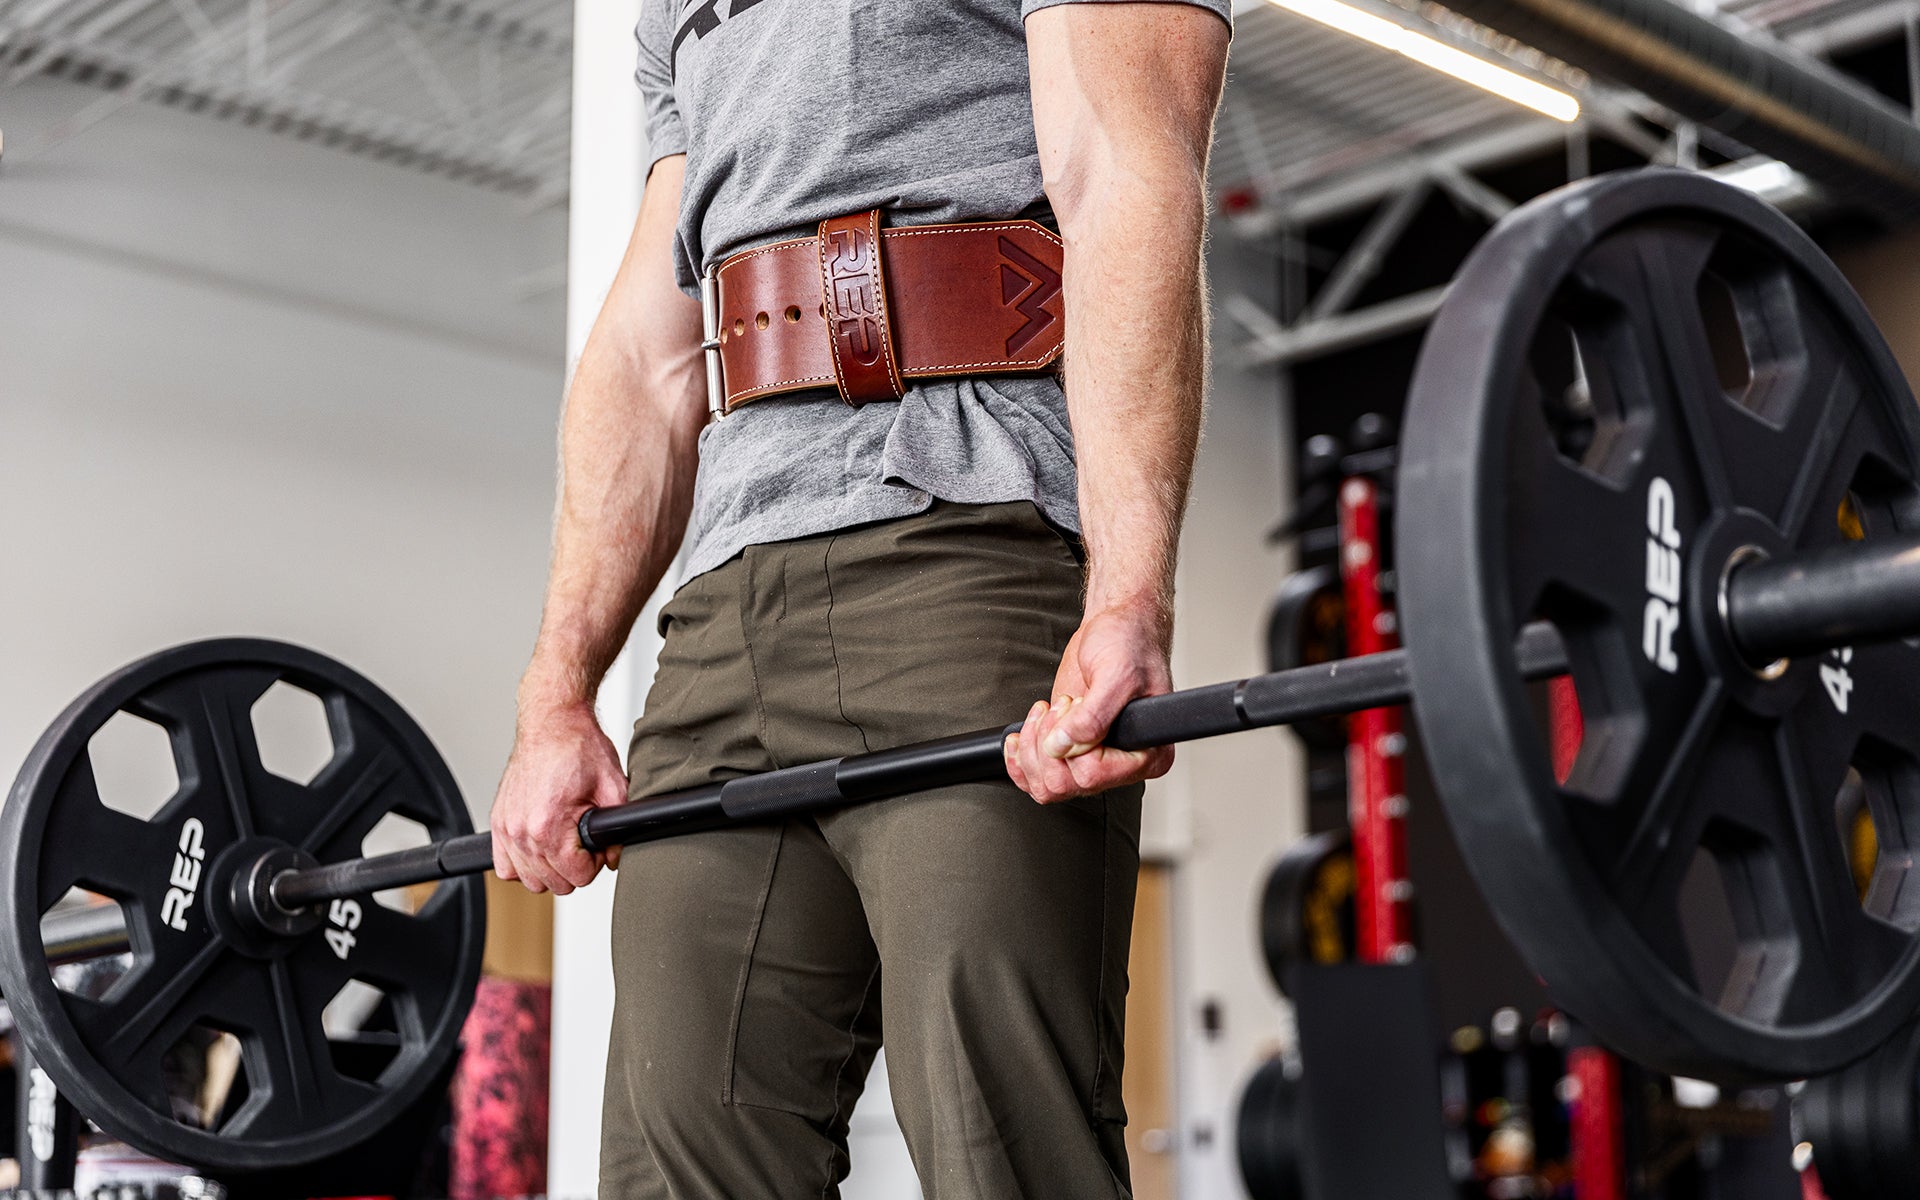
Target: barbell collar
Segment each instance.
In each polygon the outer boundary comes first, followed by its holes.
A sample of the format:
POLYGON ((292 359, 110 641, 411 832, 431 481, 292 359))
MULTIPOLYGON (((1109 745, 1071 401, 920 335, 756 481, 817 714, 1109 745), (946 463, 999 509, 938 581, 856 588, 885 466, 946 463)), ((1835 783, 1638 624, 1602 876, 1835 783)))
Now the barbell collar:
POLYGON ((1812 655, 1855 644, 1892 640, 1920 633, 1920 535, 1905 534, 1867 542, 1851 543, 1779 559, 1756 558, 1729 573, 1722 611, 1734 643, 1748 660, 1757 664, 1812 655))

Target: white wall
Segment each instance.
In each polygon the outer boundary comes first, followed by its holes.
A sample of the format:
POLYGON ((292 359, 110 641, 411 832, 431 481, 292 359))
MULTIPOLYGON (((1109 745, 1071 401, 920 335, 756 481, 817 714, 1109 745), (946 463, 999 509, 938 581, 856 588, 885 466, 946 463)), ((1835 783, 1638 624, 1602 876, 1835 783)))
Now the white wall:
MULTIPOLYGON (((213 635, 256 634, 307 643, 357 667, 397 696, 437 740, 473 807, 485 809, 509 745, 513 685, 534 631, 551 495, 552 428, 562 366, 560 295, 529 284, 561 263, 562 213, 527 214, 515 200, 200 117, 134 104, 104 123, 32 159, 11 152, 0 165, 0 693, 0 770, 10 771, 61 707, 101 674, 164 645, 213 635)), ((49 81, 0 93, 0 126, 15 151, 100 93, 49 81)))
MULTIPOLYGON (((575 0, 571 183, 566 361, 575 362, 608 291, 638 211, 646 159, 639 96, 632 79, 639 0, 575 0)), ((550 1101, 548 1194, 566 1200, 596 1195, 604 1071, 613 1001, 610 947, 614 878, 607 873, 555 905, 555 967, 550 1101)), ((632 723, 640 712, 658 648, 649 610, 636 625, 633 639, 601 688, 599 707, 603 728, 624 752, 632 723)))

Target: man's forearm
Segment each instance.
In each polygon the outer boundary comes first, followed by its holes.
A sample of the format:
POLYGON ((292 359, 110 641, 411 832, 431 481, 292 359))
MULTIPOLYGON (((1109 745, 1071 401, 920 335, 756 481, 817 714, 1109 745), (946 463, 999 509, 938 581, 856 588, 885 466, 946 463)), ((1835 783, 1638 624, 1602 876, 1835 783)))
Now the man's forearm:
POLYGON ((1039 10, 1028 19, 1037 140, 1046 189, 1065 241, 1066 388, 1078 462, 1081 519, 1089 555, 1087 610, 1151 614, 1168 637, 1178 537, 1202 421, 1206 368, 1206 305, 1202 269, 1206 161, 1224 74, 1227 28, 1212 12, 1181 4, 1068 5, 1039 10))
POLYGON ((561 430, 561 485, 548 590, 536 650, 519 692, 522 708, 591 702, 604 674, 624 644, 641 606, 662 578, 679 546, 691 506, 697 438, 704 414, 703 378, 696 355, 650 370, 596 343, 603 335, 597 332, 576 372, 561 430))
POLYGON ((1086 181, 1090 194, 1061 219, 1066 245, 1067 393, 1078 461, 1081 519, 1089 556, 1087 611, 1144 607, 1169 623, 1177 545, 1202 421, 1206 364, 1206 308, 1201 263, 1205 209, 1196 165, 1169 151, 1161 162, 1135 162, 1125 171, 1095 170, 1086 181))
POLYGON ((561 427, 561 484, 546 602, 535 653, 520 687, 521 712, 591 703, 603 676, 621 649, 641 606, 666 572, 683 536, 692 502, 698 435, 707 418, 698 304, 677 288, 671 252, 685 158, 671 155, 654 165, 625 257, 577 366, 561 427))

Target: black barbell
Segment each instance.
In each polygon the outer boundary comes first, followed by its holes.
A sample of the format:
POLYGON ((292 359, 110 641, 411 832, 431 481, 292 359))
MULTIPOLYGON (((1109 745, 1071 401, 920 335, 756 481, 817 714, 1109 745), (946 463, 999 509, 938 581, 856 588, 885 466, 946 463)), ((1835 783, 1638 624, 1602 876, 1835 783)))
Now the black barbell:
MULTIPOLYGON (((1017 724, 769 771, 590 811, 578 823, 581 846, 597 851, 736 824, 772 820, 826 808, 895 798, 944 786, 1005 779, 1003 741, 1021 727, 1017 724)), ((1723 610, 1726 635, 1759 670, 1774 661, 1840 646, 1920 635, 1920 534, 1841 547, 1802 558, 1744 563, 1727 574, 1723 610)), ((1400 649, 1135 700, 1118 715, 1105 744, 1125 750, 1145 749, 1409 703, 1408 650, 1400 649)), ((308 932, 313 910, 329 901, 488 871, 493 865, 491 833, 480 832, 391 853, 305 867, 288 865, 263 878, 264 887, 235 893, 228 901, 254 925, 308 932)), ((1535 682, 1568 673, 1569 665, 1554 626, 1539 621, 1526 627, 1515 649, 1522 678, 1535 682)), ((61 961, 99 953, 110 937, 111 918, 88 912, 57 926, 61 961)), ((241 878, 262 879, 254 868, 270 864, 274 851, 261 850, 241 878)), ((246 643, 233 643, 226 653, 242 659, 250 653, 246 643)))
MULTIPOLYGON (((579 823, 580 844, 594 851, 750 821, 765 821, 830 807, 895 798, 934 788, 1005 778, 1003 742, 1021 727, 1017 723, 880 751, 804 764, 588 812, 579 823)), ((1726 635, 1760 671, 1772 661, 1852 645, 1920 635, 1920 534, 1841 547, 1801 558, 1750 562, 1728 573, 1725 591, 1726 635)), ((1140 750, 1409 702, 1405 648, 1135 700, 1118 716, 1105 743, 1122 750, 1140 750)), ((487 870, 492 866, 491 834, 478 833, 414 850, 281 872, 272 879, 269 902, 288 915, 330 900, 487 870)), ((1528 625, 1515 648, 1522 679, 1536 681, 1567 673, 1568 665, 1555 628, 1545 622, 1528 625)))

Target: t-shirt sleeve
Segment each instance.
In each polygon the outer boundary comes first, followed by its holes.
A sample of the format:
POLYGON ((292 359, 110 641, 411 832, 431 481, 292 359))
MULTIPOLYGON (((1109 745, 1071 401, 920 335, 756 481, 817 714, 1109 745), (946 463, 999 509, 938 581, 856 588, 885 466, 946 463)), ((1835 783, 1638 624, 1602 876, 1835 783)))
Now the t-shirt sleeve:
MULTIPOLYGON (((1212 11, 1232 27, 1232 0, 1167 0, 1167 2, 1186 3, 1212 11)), ((1021 14, 1023 19, 1038 10, 1066 3, 1128 2, 1128 0, 1022 0, 1021 14)))
POLYGON ((674 93, 671 63, 675 0, 645 0, 636 31, 638 50, 635 78, 642 95, 645 130, 648 140, 648 167, 665 157, 687 152, 687 135, 674 93))

